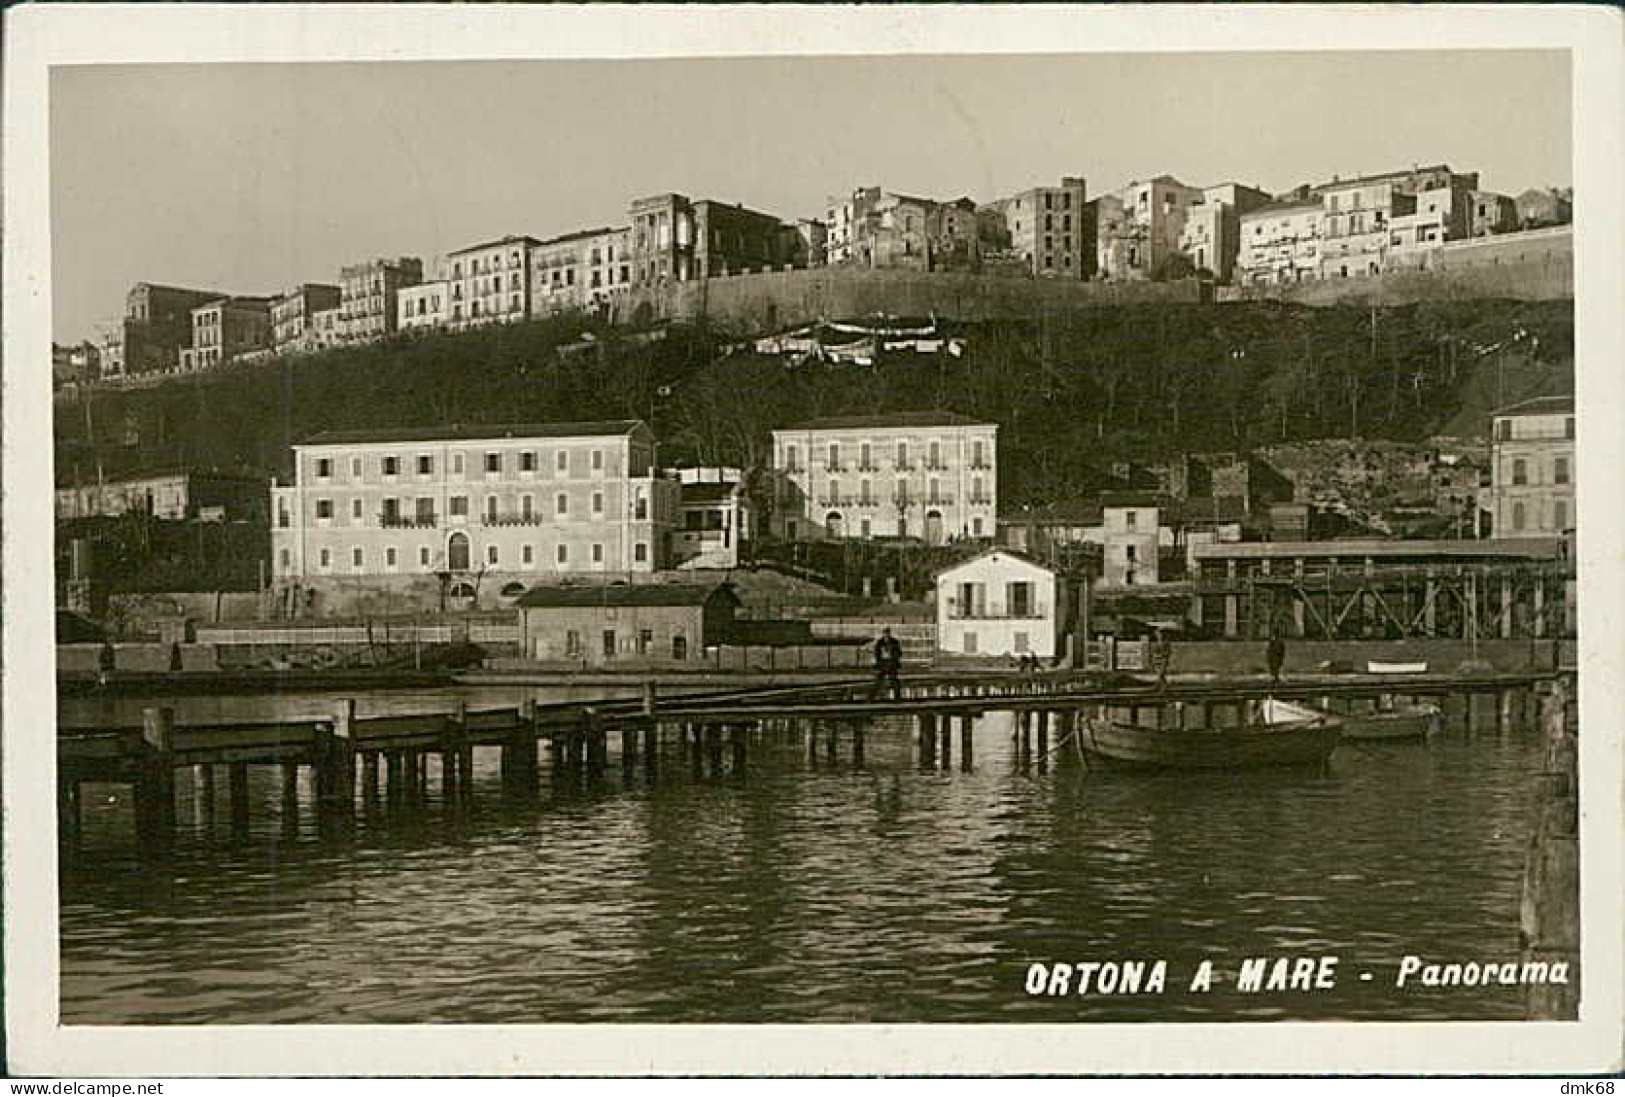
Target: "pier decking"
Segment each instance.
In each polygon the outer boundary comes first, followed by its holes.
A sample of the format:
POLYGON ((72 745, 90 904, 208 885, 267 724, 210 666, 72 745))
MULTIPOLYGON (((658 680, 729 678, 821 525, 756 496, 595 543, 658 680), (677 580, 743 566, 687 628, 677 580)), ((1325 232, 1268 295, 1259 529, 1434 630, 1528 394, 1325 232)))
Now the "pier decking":
POLYGON ((952 762, 954 724, 958 720, 960 765, 969 769, 975 752, 973 721, 995 711, 1014 714, 1016 758, 1047 765, 1052 732, 1058 743, 1080 715, 1107 703, 1116 708, 1184 706, 1200 709, 1204 727, 1242 721, 1243 707, 1269 697, 1312 699, 1340 696, 1461 697, 1468 731, 1481 724, 1506 727, 1528 717, 1531 694, 1555 678, 1552 670, 1475 675, 1340 675, 1272 682, 1262 677, 1158 683, 1071 675, 936 676, 906 679, 894 691, 868 679, 658 697, 652 685, 632 700, 535 704, 473 711, 461 702, 448 710, 357 718, 355 700, 341 702, 329 718, 177 726, 171 707, 146 708, 140 726, 58 728, 59 829, 65 841, 78 835, 82 782, 123 782, 133 786, 138 837, 143 844, 165 845, 174 827, 175 773, 191 766, 211 803, 216 766, 227 767, 233 824, 245 824, 249 808, 248 765, 281 766, 285 812, 296 811, 300 766, 311 772, 320 816, 342 820, 355 812, 358 779, 363 798, 403 802, 426 795, 430 757, 438 757, 442 794, 450 801, 471 794, 474 749, 499 748, 503 787, 519 791, 536 788, 542 745, 550 749, 555 779, 591 779, 608 769, 611 738, 619 736, 618 761, 628 774, 641 763, 653 778, 661 745, 674 739, 689 749, 696 768, 742 773, 752 739, 768 732, 805 740, 810 756, 836 757, 844 744, 855 764, 862 764, 868 727, 878 718, 912 719, 922 762, 947 768, 952 762))

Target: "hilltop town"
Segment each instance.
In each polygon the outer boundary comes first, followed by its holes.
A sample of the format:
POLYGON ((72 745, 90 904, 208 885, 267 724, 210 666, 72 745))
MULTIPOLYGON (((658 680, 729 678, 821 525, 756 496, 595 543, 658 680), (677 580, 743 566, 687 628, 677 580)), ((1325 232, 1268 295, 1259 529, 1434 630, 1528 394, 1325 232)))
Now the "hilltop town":
MULTIPOLYGON (((869 186, 830 200, 816 217, 787 218, 715 199, 666 194, 631 201, 625 226, 577 230, 541 239, 520 232, 461 247, 428 261, 416 256, 365 259, 341 268, 337 282, 309 282, 279 293, 249 294, 141 282, 128 291, 122 322, 98 338, 58 348, 55 374, 60 382, 137 381, 433 331, 455 331, 583 312, 621 323, 645 323, 659 318, 704 319, 727 308, 680 291, 710 285, 737 295, 794 298, 781 279, 750 285, 750 276, 881 272, 946 276, 961 275, 1006 282, 1110 286, 1120 292, 1109 300, 1190 300, 1176 295, 1133 294, 1133 287, 1186 281, 1224 287, 1237 295, 1419 271, 1458 272, 1567 259, 1572 192, 1530 189, 1514 197, 1481 188, 1478 174, 1434 165, 1303 185, 1277 195, 1234 182, 1195 188, 1165 174, 1090 197, 1084 177, 1070 176, 985 203, 918 197, 869 186)), ((840 316, 795 315, 795 304, 781 299, 753 312, 754 328, 840 316)), ((1058 298, 1076 305, 1089 297, 1058 298)))

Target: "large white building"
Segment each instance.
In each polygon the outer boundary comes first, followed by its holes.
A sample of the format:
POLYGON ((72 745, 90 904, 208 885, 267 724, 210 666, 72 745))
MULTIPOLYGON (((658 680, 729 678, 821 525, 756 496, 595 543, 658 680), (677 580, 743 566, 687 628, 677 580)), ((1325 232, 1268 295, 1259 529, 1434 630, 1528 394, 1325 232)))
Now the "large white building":
POLYGON ((1065 585, 1056 572, 1006 549, 993 549, 939 572, 936 577, 938 649, 951 654, 1005 656, 1035 655, 1045 659, 1054 657, 1063 650, 1062 631, 1066 623, 1065 585))
POLYGON ((544 575, 648 573, 669 566, 680 497, 679 484, 654 470, 654 436, 642 421, 465 426, 419 430, 334 432, 294 446, 295 483, 271 488, 273 573, 281 583, 298 585, 324 579, 363 578, 386 589, 446 574, 454 590, 477 579, 533 581, 544 575))
POLYGON ((955 538, 993 538, 997 510, 996 425, 941 410, 818 419, 773 432, 776 479, 774 530, 787 539, 912 537, 939 544, 955 538))

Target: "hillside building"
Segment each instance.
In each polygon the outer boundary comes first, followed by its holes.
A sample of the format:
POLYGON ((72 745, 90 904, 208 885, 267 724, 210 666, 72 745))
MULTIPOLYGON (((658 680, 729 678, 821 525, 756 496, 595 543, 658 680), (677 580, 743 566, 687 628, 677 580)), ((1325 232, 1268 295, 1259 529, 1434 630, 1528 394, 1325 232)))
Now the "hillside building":
POLYGON ((1549 396, 1526 400, 1492 412, 1491 471, 1488 506, 1491 515, 1492 535, 1496 539, 1563 536, 1575 529, 1575 409, 1573 396, 1549 396))
POLYGON ((1232 182, 1203 188, 1199 201, 1187 207, 1185 224, 1180 234, 1179 248, 1190 260, 1195 271, 1207 271, 1218 281, 1228 283, 1232 278, 1241 246, 1240 218, 1269 203, 1269 196, 1260 190, 1232 182))
POLYGON ((674 567, 693 569, 731 569, 739 566, 744 545, 750 538, 754 522, 754 513, 745 490, 744 476, 738 468, 690 468, 677 472, 681 487, 681 524, 674 540, 674 567))
POLYGON ((271 311, 272 299, 260 297, 227 297, 208 302, 192 310, 193 336, 191 346, 181 352, 180 363, 182 371, 210 369, 244 356, 269 349, 272 341, 271 311))
POLYGON ((1181 252, 1181 241, 1190 207, 1202 201, 1202 190, 1188 186, 1168 174, 1144 181, 1134 181, 1114 193, 1101 196, 1094 204, 1097 254, 1096 269, 1100 276, 1113 281, 1141 280, 1159 276, 1168 257, 1181 252))
POLYGON ((239 521, 265 521, 266 509, 266 481, 263 477, 202 470, 172 470, 122 478, 101 483, 57 487, 55 494, 55 517, 59 520, 139 514, 162 520, 239 521))
POLYGON ((773 433, 777 484, 773 525, 777 533, 790 540, 892 537, 913 537, 936 545, 957 538, 993 538, 997 511, 996 426, 950 412, 926 411, 817 419, 773 433))
POLYGON ((1085 229, 1086 185, 1082 175, 1061 178, 1059 186, 1032 188, 990 204, 1000 219, 1007 246, 1026 272, 1035 277, 1086 280, 1094 274, 1095 258, 1093 246, 1085 229))
POLYGON ((218 291, 182 288, 142 282, 134 285, 128 293, 118 354, 108 356, 113 367, 109 375, 137 375, 174 372, 181 367, 180 352, 194 345, 193 309, 227 296, 218 291))
POLYGON ((397 295, 397 331, 432 330, 447 326, 449 314, 448 309, 450 294, 450 284, 442 279, 399 288, 397 295))
POLYGON ((1516 196, 1514 202, 1520 226, 1526 229, 1549 227, 1570 224, 1572 220, 1572 190, 1543 189, 1531 188, 1516 196))
POLYGON ((1271 285, 1292 284, 1317 278, 1320 270, 1321 201, 1313 197, 1267 203, 1239 216, 1239 240, 1234 280, 1244 285, 1271 285))
POLYGON ((423 282, 423 265, 421 259, 414 257, 402 257, 395 259, 374 259, 341 268, 339 337, 346 342, 366 343, 383 338, 397 331, 399 313, 398 296, 400 289, 423 282))
POLYGON ((307 283, 270 300, 271 348, 278 354, 307 353, 318 348, 313 318, 317 312, 339 308, 341 301, 340 287, 332 285, 307 283))
POLYGON ((630 275, 634 286, 651 286, 765 270, 775 270, 791 264, 795 249, 796 229, 783 224, 778 217, 738 205, 707 199, 692 200, 683 194, 669 193, 636 200, 630 207, 630 275))
POLYGON ((531 250, 531 313, 538 317, 573 311, 599 312, 630 289, 632 277, 629 229, 605 227, 566 234, 543 241, 531 250))
POLYGON ((448 253, 445 260, 448 289, 448 326, 453 330, 464 330, 491 324, 520 322, 531 317, 531 255, 541 242, 527 235, 518 235, 478 244, 448 253))
POLYGON ((983 219, 972 199, 962 198, 946 202, 883 190, 877 186, 856 189, 845 199, 829 198, 825 249, 828 265, 875 269, 923 271, 980 270, 985 232, 983 219))

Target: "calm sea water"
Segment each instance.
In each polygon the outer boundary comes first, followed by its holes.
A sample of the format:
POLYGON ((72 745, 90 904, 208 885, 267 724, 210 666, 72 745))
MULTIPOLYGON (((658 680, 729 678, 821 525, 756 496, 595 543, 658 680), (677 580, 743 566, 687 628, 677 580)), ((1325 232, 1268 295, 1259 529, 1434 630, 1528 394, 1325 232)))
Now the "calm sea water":
MULTIPOLYGON (((247 834, 231 833, 222 778, 212 819, 185 775, 179 782, 180 835, 170 859, 142 858, 134 847, 129 799, 117 786, 86 786, 83 843, 63 856, 61 888, 62 1010, 64 1023, 789 1022, 1356 1019, 1521 1019, 1522 991, 1511 987, 1395 988, 1394 973, 1406 953, 1444 961, 1517 959, 1519 892, 1537 739, 1529 730, 1401 744, 1343 744, 1326 774, 1132 775, 1061 765, 1024 773, 1013 760, 1008 717, 981 720, 972 768, 922 769, 902 723, 871 728, 865 765, 808 761, 804 746, 770 741, 753 744, 746 776, 697 777, 672 746, 656 782, 611 771, 597 786, 559 788, 545 774, 534 799, 503 797, 495 752, 477 751, 475 798, 464 808, 440 802, 437 778, 422 809, 364 812, 347 835, 318 834, 306 788, 297 821, 282 819, 279 776, 268 767, 251 770, 252 824, 247 834), (1166 991, 1135 996, 1028 996, 1028 964, 1162 958, 1168 962, 1166 991), (1309 993, 1238 993, 1233 978, 1244 957, 1337 955, 1336 989, 1309 993), (1191 994, 1187 984, 1201 960, 1214 960, 1214 990, 1191 994)), ((208 699, 199 704, 212 714, 330 711, 329 698, 208 699)), ((363 699, 362 715, 426 701, 380 694, 363 699)), ((473 708, 516 695, 469 695, 473 708)), ((65 720, 95 715, 65 702, 65 720)))

